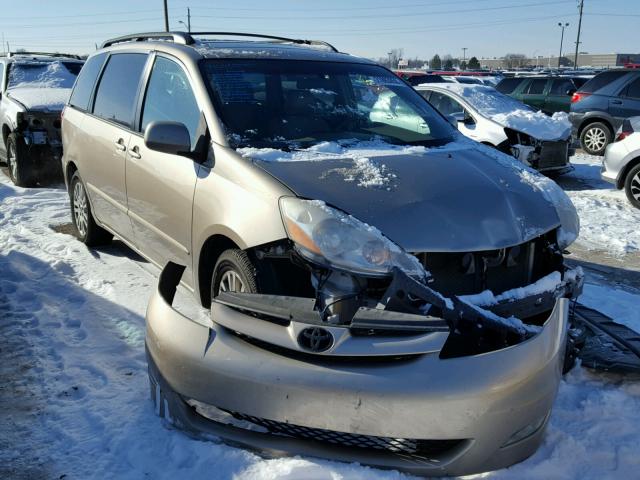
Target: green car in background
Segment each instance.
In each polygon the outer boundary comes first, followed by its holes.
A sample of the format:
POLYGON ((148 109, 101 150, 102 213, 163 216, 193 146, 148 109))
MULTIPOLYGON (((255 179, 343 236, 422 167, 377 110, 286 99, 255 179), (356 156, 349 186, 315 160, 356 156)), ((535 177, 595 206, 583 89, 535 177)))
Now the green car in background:
POLYGON ((572 95, 585 83, 589 80, 589 78, 574 76, 533 76, 531 77, 508 77, 499 82, 496 89, 502 93, 510 96, 528 105, 549 115, 551 115, 556 112, 569 112, 570 108, 572 95))

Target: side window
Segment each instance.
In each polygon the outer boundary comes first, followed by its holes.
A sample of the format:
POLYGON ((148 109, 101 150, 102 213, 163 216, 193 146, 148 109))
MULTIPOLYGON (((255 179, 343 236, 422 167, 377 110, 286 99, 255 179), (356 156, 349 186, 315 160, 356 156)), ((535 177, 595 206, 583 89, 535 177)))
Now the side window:
POLYGON ((186 74, 182 68, 176 62, 160 56, 155 60, 146 91, 143 109, 141 128, 142 133, 152 121, 172 121, 184 123, 190 133, 192 149, 198 141, 196 137, 200 118, 200 111, 186 74))
POLYGON ((635 99, 640 99, 640 77, 639 77, 631 83, 628 87, 626 91, 626 95, 624 96, 629 97, 635 99))
POLYGON ((69 103, 71 105, 82 110, 86 110, 89 105, 90 97, 96 81, 106 57, 106 53, 103 53, 89 58, 80 71, 70 98, 69 103))
POLYGON ((101 118, 116 122, 130 128, 133 123, 136 105, 136 96, 141 75, 147 60, 147 54, 136 54, 124 53, 111 55, 109 59, 97 89, 94 106, 93 113, 101 118))
POLYGON ((526 92, 526 94, 533 95, 538 95, 543 93, 547 80, 545 79, 535 79, 533 80, 532 80, 526 92))
POLYGON ((463 107, 456 101, 450 97, 444 94, 435 91, 431 93, 430 102, 441 114, 445 116, 454 115, 463 115, 465 111, 463 107))
POLYGON ((573 83, 570 79, 554 79, 551 86, 550 95, 565 96, 569 90, 575 90, 575 87, 573 83))
POLYGON ((498 91, 504 94, 510 94, 515 91, 520 84, 523 79, 513 78, 506 78, 501 80, 496 87, 498 91))

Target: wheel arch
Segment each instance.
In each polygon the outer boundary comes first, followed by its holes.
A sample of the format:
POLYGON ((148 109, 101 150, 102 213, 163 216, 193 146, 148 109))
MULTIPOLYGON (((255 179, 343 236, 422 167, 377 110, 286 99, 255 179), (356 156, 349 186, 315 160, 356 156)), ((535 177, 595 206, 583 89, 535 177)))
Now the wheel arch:
POLYGON ((78 169, 74 162, 70 161, 66 166, 66 168, 64 174, 64 178, 67 188, 68 192, 71 184, 71 180, 74 174, 78 169))
POLYGON ((626 178, 631 169, 633 169, 636 165, 640 164, 640 156, 636 156, 636 157, 629 161, 623 168, 618 176, 616 180, 616 186, 618 190, 624 188, 626 178))
POLYGON ((199 254, 197 270, 197 284, 200 301, 203 307, 208 308, 211 303, 211 285, 213 270, 218 259, 225 250, 242 248, 229 237, 222 234, 215 234, 207 238, 203 244, 199 254))

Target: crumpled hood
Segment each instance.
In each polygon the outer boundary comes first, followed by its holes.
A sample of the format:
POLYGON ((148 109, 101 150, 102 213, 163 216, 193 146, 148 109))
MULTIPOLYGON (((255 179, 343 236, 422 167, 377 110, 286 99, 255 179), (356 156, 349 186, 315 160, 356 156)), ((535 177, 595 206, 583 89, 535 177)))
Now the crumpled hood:
POLYGON ((7 90, 7 93, 11 98, 19 102, 29 110, 48 111, 62 111, 71 93, 71 88, 51 88, 18 87, 7 90))
POLYGON ((421 153, 369 157, 367 168, 373 166, 384 172, 387 182, 377 185, 362 181, 367 172, 359 171, 355 159, 345 158, 287 162, 255 160, 256 164, 279 180, 301 197, 322 200, 377 228, 404 249, 411 252, 455 252, 490 250, 521 244, 558 226, 560 222, 555 207, 535 188, 520 175, 521 171, 516 167, 493 158, 474 147, 454 149, 432 149, 421 153))

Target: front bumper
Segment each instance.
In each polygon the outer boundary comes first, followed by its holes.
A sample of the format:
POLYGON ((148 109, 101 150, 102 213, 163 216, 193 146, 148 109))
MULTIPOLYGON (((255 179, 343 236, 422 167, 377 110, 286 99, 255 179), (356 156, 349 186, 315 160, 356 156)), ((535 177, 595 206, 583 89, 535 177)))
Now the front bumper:
POLYGON ((633 155, 631 155, 627 143, 624 141, 612 142, 606 147, 601 172, 601 178, 606 181, 615 185, 618 189, 622 188, 624 184, 624 180, 621 175, 629 161, 633 159, 633 155))
POLYGON ((286 328, 276 322, 268 322, 221 304, 215 304, 212 324, 204 325, 185 317, 170 306, 179 278, 169 265, 163 272, 158 290, 150 301, 147 313, 147 346, 151 376, 181 399, 172 413, 175 421, 190 430, 220 436, 228 441, 272 455, 307 455, 401 470, 420 475, 463 475, 502 468, 527 458, 539 446, 559 384, 565 349, 569 299, 558 298, 551 314, 537 335, 517 345, 480 355, 443 359, 438 355, 448 335, 440 331, 397 337, 349 337, 341 341, 344 347, 352 340, 391 349, 413 344, 415 352, 402 355, 381 355, 376 359, 346 353, 338 356, 303 354, 286 349, 271 349, 219 324, 230 322, 262 322, 265 329, 276 330, 286 328), (410 442, 437 446, 425 452, 407 454, 404 450, 365 448, 372 439, 402 446, 410 442), (269 434, 220 420, 224 415, 243 419, 253 425, 271 425, 269 434), (187 405, 186 401, 204 404, 222 415, 203 415, 187 405), (512 443, 513 435, 524 430, 528 433, 512 443), (368 439, 363 443, 353 442, 354 437, 368 439))

